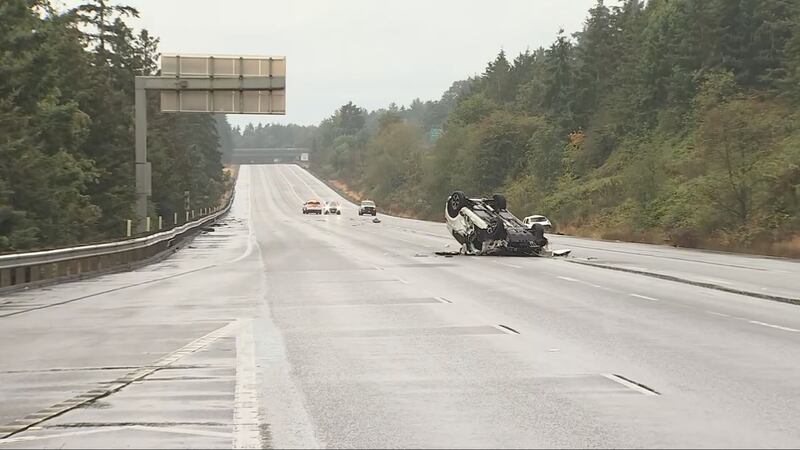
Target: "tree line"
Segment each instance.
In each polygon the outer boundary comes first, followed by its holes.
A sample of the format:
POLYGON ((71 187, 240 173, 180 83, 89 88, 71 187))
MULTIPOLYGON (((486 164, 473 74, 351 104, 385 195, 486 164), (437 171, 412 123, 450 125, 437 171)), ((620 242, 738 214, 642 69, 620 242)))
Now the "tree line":
MULTIPOLYGON (((125 20, 139 15, 134 7, 113 5, 107 0, 91 0, 62 12, 49 0, 3 0, 0 4, 0 196, 0 251, 62 246, 121 237, 125 231, 124 220, 134 218, 134 76, 157 74, 158 39, 144 30, 133 30, 125 20)), ((152 215, 172 216, 172 212, 184 210, 184 191, 190 191, 191 209, 214 205, 227 187, 220 160, 220 142, 231 146, 230 128, 225 119, 206 114, 160 114, 157 94, 148 97, 149 136, 148 150, 153 169, 152 215)))
POLYGON ((475 196, 505 192, 511 210, 522 215, 540 213, 548 215, 562 231, 593 236, 789 254, 800 252, 800 116, 800 3, 790 0, 626 0, 616 7, 597 0, 580 31, 568 36, 562 30, 551 45, 510 57, 502 50, 481 75, 454 83, 441 99, 369 112, 349 102, 310 132, 314 168, 321 176, 344 183, 394 213, 441 220, 444 199, 456 188, 475 196))

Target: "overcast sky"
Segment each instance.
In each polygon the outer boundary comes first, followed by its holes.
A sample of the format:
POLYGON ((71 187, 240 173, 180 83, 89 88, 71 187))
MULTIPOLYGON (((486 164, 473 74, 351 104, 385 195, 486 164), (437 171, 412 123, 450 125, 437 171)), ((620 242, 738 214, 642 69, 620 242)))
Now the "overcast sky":
MULTIPOLYGON (((579 30, 594 0, 228 0, 129 0, 114 2, 135 6, 142 17, 133 23, 137 28, 146 28, 161 39, 160 52, 167 53, 233 54, 287 56, 287 114, 283 116, 228 116, 231 123, 242 124, 252 121, 307 124, 316 124, 349 100, 370 110, 384 107, 390 103, 407 104, 417 97, 423 100, 438 99, 452 82, 480 73, 502 48, 512 57, 528 48, 549 46, 561 27, 569 33, 579 30)), ((61 0, 70 7, 81 2, 76 0, 61 0)))

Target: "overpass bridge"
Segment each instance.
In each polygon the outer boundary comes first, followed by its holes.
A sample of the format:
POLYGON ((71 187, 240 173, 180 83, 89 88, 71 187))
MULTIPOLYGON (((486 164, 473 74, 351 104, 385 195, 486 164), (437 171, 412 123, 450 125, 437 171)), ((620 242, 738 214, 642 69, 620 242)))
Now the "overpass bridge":
POLYGON ((284 147, 280 148, 234 148, 232 154, 231 163, 236 164, 274 164, 297 163, 304 166, 308 164, 310 151, 308 148, 296 147, 284 147))

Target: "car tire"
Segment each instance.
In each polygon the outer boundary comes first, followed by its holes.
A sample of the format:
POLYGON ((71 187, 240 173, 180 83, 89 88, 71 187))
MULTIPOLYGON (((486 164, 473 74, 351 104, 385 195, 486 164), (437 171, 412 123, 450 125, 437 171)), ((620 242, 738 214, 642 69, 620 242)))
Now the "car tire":
POLYGON ((543 246, 547 244, 547 240, 544 236, 544 227, 538 223, 534 223, 530 229, 531 233, 534 235, 534 242, 538 245, 543 246))
POLYGON ((341 211, 337 211, 337 215, 341 215, 341 211))
POLYGON ((373 211, 372 216, 376 216, 376 214, 378 213, 374 212, 373 211))
POLYGON ((502 221, 497 219, 492 219, 489 223, 486 229, 486 233, 488 238, 492 240, 503 240, 506 236, 506 231, 504 225, 502 221))
POLYGON ((497 210, 506 210, 507 208, 507 202, 506 198, 502 195, 498 194, 494 194, 496 195, 493 195, 494 204, 495 204, 497 210))
POLYGON ((461 191, 455 191, 449 196, 447 203, 447 212, 450 217, 457 217, 460 212, 462 208, 468 205, 468 201, 465 194, 461 191))
POLYGON ((327 215, 330 213, 327 211, 326 211, 322 214, 327 215))
POLYGON ((476 237, 471 241, 471 243, 473 246, 479 253, 482 252, 483 241, 482 241, 476 237))

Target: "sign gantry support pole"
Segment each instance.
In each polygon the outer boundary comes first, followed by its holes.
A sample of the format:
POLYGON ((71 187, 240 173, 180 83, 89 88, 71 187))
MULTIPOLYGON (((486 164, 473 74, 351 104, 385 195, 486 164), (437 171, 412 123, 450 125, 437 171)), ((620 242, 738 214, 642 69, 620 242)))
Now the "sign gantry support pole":
POLYGON ((147 107, 145 83, 144 77, 136 77, 135 82, 135 187, 136 200, 135 209, 137 219, 136 231, 139 233, 144 232, 146 227, 146 218, 148 215, 148 197, 152 194, 150 164, 147 160, 147 107))

